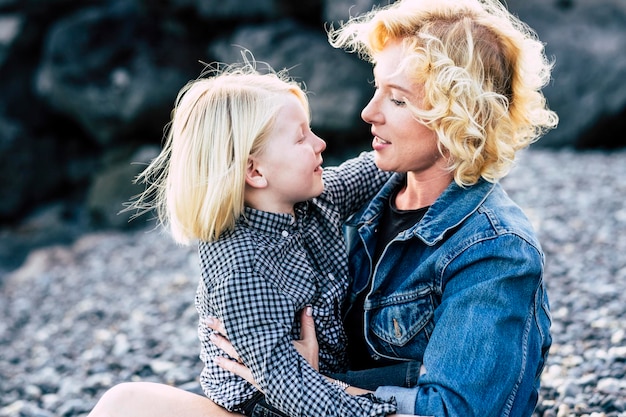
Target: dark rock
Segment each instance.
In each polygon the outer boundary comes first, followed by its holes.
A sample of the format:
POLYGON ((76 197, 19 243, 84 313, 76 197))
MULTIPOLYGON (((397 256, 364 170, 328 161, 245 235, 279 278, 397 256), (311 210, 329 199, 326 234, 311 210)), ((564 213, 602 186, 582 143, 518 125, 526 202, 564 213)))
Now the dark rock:
POLYGON ((9 53, 10 49, 17 40, 21 32, 24 21, 23 17, 19 15, 7 15, 5 16, 0 16, 0 67, 2 67, 9 53))
POLYGON ((50 137, 33 138, 18 122, 6 119, 0 116, 0 182, 2 186, 0 190, 0 219, 16 216, 27 202, 41 202, 63 183, 66 177, 64 161, 59 143, 50 137))
POLYGON ((325 0, 324 17, 324 21, 327 22, 337 24, 347 21, 350 17, 359 15, 369 11, 375 6, 388 4, 388 2, 377 2, 370 0, 325 0))
POLYGON ((575 0, 567 1, 521 0, 511 0, 506 3, 514 11, 539 34, 540 39, 546 43, 546 53, 555 60, 553 82, 544 90, 549 104, 560 115, 560 123, 557 129, 548 133, 538 144, 551 147, 576 146, 583 148, 613 148, 626 146, 626 136, 619 134, 606 135, 595 129, 599 123, 606 132, 622 133, 610 125, 614 123, 623 126, 623 113, 626 109, 626 85, 622 81, 626 76, 626 55, 623 51, 626 44, 626 3, 620 0, 575 0))
MULTIPOLYGON (((93 0, 77 2, 72 0, 0 0, 0 222, 17 227, 37 206, 64 198, 77 206, 86 203, 89 194, 100 188, 103 179, 115 177, 109 155, 150 144, 159 146, 177 91, 189 80, 199 76, 203 62, 240 60, 240 46, 250 49, 256 58, 279 68, 285 67, 309 89, 314 130, 328 141, 326 161, 340 161, 355 148, 369 148, 368 126, 360 119, 360 112, 370 96, 371 67, 353 55, 329 47, 324 27, 372 9, 377 2, 370 0, 304 0, 296 3, 290 0, 234 1, 200 0, 93 0)), ((560 117, 560 126, 539 141, 536 147, 560 147, 617 149, 626 146, 626 83, 626 56, 622 51, 626 41, 626 3, 622 0, 508 0, 509 8, 537 31, 555 65, 552 81, 545 90, 546 99, 560 117)), ((125 227, 128 223, 98 202, 100 227, 125 227)), ((129 189, 110 186, 107 199, 114 205, 126 199, 129 189)), ((129 155, 125 161, 117 160, 121 167, 132 162, 129 155)))
POLYGON ((257 0, 253 1, 243 0, 232 0, 228 1, 218 0, 200 0, 192 3, 200 16, 210 20, 228 19, 237 20, 244 20, 252 18, 262 18, 269 19, 277 17, 277 0, 257 0))
POLYGON ((309 98, 311 108, 313 129, 324 132, 348 132, 354 129, 355 123, 365 124, 359 118, 360 112, 369 99, 371 91, 363 88, 371 74, 371 66, 341 51, 330 48, 324 32, 299 27, 296 21, 288 20, 273 23, 255 26, 247 25, 239 28, 229 37, 214 41, 209 48, 209 55, 223 62, 241 61, 242 48, 249 50, 256 61, 266 62, 275 69, 279 70, 285 68, 289 70, 289 74, 304 84, 310 93, 309 98))
POLYGON ((131 217, 136 213, 131 211, 125 211, 126 205, 134 196, 142 192, 145 187, 141 184, 135 184, 134 181, 137 176, 160 151, 155 147, 147 147, 141 149, 128 159, 123 160, 99 172, 96 176, 90 187, 86 203, 88 212, 95 227, 112 227, 123 229, 140 225, 145 225, 145 219, 132 221, 131 217))
MULTIPOLYGON (((160 132, 165 123, 176 93, 189 78, 189 73, 184 71, 187 63, 166 62, 162 48, 173 47, 174 38, 164 43, 164 35, 158 26, 153 24, 133 10, 87 9, 57 22, 50 31, 37 80, 37 91, 52 107, 78 121, 94 140, 103 145, 110 145, 130 134, 134 134, 145 129, 147 134, 160 132)), ((159 135, 152 139, 159 141, 159 135)))

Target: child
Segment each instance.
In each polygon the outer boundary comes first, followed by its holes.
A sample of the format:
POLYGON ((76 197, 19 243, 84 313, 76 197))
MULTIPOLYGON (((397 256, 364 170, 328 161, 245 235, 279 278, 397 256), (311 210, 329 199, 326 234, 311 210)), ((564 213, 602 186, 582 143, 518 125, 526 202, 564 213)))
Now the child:
POLYGON ((217 317, 223 322, 228 336, 244 364, 249 367, 269 403, 288 415, 369 416, 390 414, 395 408, 392 404, 379 402, 372 397, 354 397, 315 371, 295 349, 292 342, 300 334, 296 314, 308 305, 312 306, 319 343, 319 367, 321 373, 342 372, 346 363, 345 351, 346 339, 341 318, 341 309, 348 287, 347 256, 341 231, 343 221, 376 193, 389 176, 376 168, 371 154, 364 154, 335 168, 322 169, 322 152, 327 144, 311 131, 308 102, 304 91, 283 72, 259 73, 251 63, 212 69, 207 75, 187 84, 178 94, 164 149, 139 177, 149 185, 133 204, 134 209, 156 208, 160 222, 168 226, 176 241, 184 245, 198 239, 202 276, 196 295, 196 306, 200 316, 199 335, 204 369, 201 375, 201 387, 210 399, 227 409, 251 415, 255 407, 265 407, 263 396, 253 385, 217 366, 213 359, 224 354, 211 341, 213 332, 203 324, 208 317, 217 317))

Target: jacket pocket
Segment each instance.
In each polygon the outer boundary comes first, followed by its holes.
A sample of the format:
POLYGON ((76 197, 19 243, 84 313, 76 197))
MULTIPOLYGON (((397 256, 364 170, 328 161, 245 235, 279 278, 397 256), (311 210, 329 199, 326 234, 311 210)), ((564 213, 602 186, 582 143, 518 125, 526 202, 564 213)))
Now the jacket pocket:
POLYGON ((434 304, 431 288, 425 286, 409 293, 397 294, 371 304, 369 333, 374 346, 381 354, 401 358, 412 358, 421 357, 433 331, 434 304))

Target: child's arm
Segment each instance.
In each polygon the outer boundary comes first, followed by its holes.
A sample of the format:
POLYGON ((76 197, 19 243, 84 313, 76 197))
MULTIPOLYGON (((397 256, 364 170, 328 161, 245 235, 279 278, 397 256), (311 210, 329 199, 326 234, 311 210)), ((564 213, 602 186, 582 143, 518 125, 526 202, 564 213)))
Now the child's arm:
POLYGON ((374 162, 374 156, 373 152, 362 152, 358 157, 350 159, 336 167, 329 167, 324 169, 324 174, 325 194, 329 195, 337 209, 341 212, 344 219, 357 210, 374 196, 393 174, 392 172, 387 172, 379 170, 374 162))

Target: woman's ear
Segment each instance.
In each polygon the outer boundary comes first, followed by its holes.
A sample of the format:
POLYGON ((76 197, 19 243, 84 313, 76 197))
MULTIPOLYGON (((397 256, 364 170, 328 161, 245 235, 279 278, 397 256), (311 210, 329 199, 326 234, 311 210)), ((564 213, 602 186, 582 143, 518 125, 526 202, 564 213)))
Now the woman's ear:
POLYGON ((247 161, 246 172, 246 176, 245 180, 247 185, 251 187, 260 189, 262 188, 266 188, 268 184, 267 180, 258 168, 258 161, 253 158, 254 157, 249 157, 247 161))

